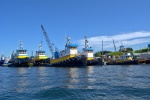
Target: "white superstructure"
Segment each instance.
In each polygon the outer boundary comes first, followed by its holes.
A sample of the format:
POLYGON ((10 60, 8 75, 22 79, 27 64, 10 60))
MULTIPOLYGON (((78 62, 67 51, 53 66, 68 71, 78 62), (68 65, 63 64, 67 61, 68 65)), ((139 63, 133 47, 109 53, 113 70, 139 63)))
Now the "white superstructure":
POLYGON ((87 43, 88 43, 88 41, 85 35, 85 48, 83 48, 82 53, 83 56, 84 54, 87 58, 87 60, 93 60, 94 58, 93 49, 90 47, 89 47, 87 43))

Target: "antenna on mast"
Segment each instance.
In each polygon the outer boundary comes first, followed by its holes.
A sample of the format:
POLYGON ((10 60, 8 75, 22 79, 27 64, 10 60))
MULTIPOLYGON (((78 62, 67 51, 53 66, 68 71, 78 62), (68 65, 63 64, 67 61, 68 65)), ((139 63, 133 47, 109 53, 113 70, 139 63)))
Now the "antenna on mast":
POLYGON ((20 49, 23 49, 23 44, 20 40, 20 49))
POLYGON ((41 43, 39 45, 39 50, 42 50, 42 40, 41 43))
POLYGON ((85 35, 85 48, 88 48, 89 47, 87 43, 88 43, 87 37, 85 35))

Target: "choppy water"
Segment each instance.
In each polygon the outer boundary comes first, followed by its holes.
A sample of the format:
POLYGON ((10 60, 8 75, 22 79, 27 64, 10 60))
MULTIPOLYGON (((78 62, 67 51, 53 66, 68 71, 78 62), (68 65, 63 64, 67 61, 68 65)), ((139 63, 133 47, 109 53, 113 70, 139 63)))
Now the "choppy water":
POLYGON ((91 66, 78 68, 72 67, 74 68, 48 67, 36 67, 22 68, 18 68, 12 67, 14 68, 6 67, 0 67, 0 100, 19 100, 17 99, 29 100, 33 99, 36 100, 47 100, 45 99, 54 100, 102 100, 100 99, 109 100, 114 100, 118 99, 129 100, 141 100, 146 99, 144 100, 150 99, 150 65, 135 65, 125 66, 127 65, 121 66, 111 66, 106 65, 108 66, 91 66))

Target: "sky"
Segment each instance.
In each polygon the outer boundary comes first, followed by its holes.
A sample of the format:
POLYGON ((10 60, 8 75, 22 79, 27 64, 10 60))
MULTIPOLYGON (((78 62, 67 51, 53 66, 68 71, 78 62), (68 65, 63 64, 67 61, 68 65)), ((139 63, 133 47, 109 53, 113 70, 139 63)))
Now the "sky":
POLYGON ((84 46, 84 36, 86 36, 88 40, 89 45, 94 49, 94 52, 101 51, 102 47, 102 41, 103 39, 104 50, 114 51, 113 40, 114 39, 117 50, 119 50, 119 46, 122 44, 126 47, 130 47, 135 50, 143 48, 146 48, 149 43, 150 45, 150 0, 0 0, 0 42, 1 40, 0 47, 0 53, 5 53, 5 56, 9 56, 13 50, 19 49, 19 44, 21 40, 23 43, 23 47, 28 50, 28 54, 31 55, 32 50, 35 54, 35 50, 39 50, 39 44, 42 40, 43 49, 49 57, 51 54, 42 32, 41 25, 43 25, 47 33, 50 40, 59 50, 63 50, 66 42, 66 36, 69 36, 71 39, 71 43, 75 43, 79 45, 78 50, 81 51, 84 46))

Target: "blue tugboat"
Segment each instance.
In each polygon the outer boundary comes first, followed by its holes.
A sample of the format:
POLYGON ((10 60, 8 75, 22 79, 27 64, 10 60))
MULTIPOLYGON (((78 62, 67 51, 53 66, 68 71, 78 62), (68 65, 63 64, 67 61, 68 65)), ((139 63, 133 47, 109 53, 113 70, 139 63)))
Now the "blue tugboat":
POLYGON ((70 67, 73 66, 86 66, 87 64, 87 60, 85 56, 83 55, 78 54, 77 48, 78 46, 79 45, 70 43, 70 39, 67 35, 67 42, 65 46, 65 50, 59 51, 61 52, 57 51, 54 53, 55 58, 50 60, 50 64, 53 66, 64 66, 62 67, 66 66, 70 67))
POLYGON ((77 49, 78 45, 76 44, 74 44, 70 43, 70 39, 67 35, 67 38, 66 36, 67 42, 65 46, 65 49, 61 51, 60 51, 56 49, 55 48, 55 52, 54 53, 53 48, 54 44, 50 42, 50 41, 46 32, 43 26, 41 25, 42 30, 49 48, 52 54, 52 58, 50 60, 50 65, 53 66, 60 66, 64 67, 65 66, 69 67, 74 66, 86 66, 87 64, 87 60, 85 56, 86 55, 81 55, 79 54, 77 49))

